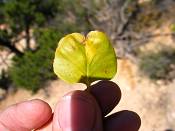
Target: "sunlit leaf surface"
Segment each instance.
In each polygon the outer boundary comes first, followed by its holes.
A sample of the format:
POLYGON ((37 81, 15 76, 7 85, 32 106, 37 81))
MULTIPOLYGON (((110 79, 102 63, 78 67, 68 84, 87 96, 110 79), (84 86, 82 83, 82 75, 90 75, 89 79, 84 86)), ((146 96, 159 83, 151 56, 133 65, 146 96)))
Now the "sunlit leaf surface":
POLYGON ((59 41, 55 54, 54 64, 53 62, 54 71, 57 75, 60 78, 70 83, 85 83, 88 87, 93 81, 100 80, 108 80, 112 78, 116 74, 117 68, 116 56, 113 48, 107 36, 103 32, 95 31, 90 31, 86 37, 83 35, 79 33, 74 33, 67 35, 59 41))

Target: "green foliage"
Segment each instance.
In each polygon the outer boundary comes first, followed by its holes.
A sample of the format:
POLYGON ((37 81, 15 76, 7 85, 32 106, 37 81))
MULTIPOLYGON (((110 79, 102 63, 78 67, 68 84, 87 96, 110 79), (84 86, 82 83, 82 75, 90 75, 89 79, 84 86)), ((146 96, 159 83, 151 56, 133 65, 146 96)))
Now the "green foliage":
POLYGON ((161 79, 170 79, 168 78, 172 79, 169 77, 169 73, 174 69, 172 69, 172 65, 175 65, 175 49, 166 48, 160 51, 161 52, 155 53, 149 52, 148 54, 144 54, 141 58, 140 61, 139 66, 142 72, 148 76, 152 79, 156 80, 161 79))
POLYGON ((58 41, 62 34, 57 32, 50 29, 42 29, 46 27, 55 29, 60 31, 58 32, 64 32, 64 34, 77 31, 80 32, 84 32, 91 29, 86 18, 86 11, 82 5, 81 0, 74 0, 76 1, 68 0, 4 0, 0 2, 0 17, 3 19, 0 19, 0 23, 7 25, 6 29, 0 31, 0 45, 1 43, 0 49, 5 49, 7 48, 17 55, 13 58, 14 63, 12 67, 10 67, 9 72, 11 81, 17 86, 25 88, 31 90, 36 91, 43 86, 44 82, 55 77, 53 73, 52 67, 52 63, 54 56, 55 49, 58 41), (14 42, 21 39, 26 39, 26 49, 23 50, 20 55, 9 47, 4 41, 11 45, 18 50, 17 46, 18 42, 14 42), (33 48, 27 47, 27 36, 29 39, 35 37, 36 45, 36 50, 33 52, 33 48), (34 33, 27 34, 30 30, 38 30, 34 33), (75 21, 71 18, 75 18, 75 21), (24 35, 24 38, 21 36, 24 35))
POLYGON ((14 64, 12 68, 11 66, 10 73, 10 75, 11 79, 17 87, 22 87, 26 89, 31 90, 34 92, 36 91, 43 86, 48 79, 52 79, 56 76, 53 73, 52 65, 54 56, 55 49, 57 45, 58 40, 62 35, 56 31, 52 29, 44 29, 37 31, 35 34, 37 42, 40 45, 38 50, 35 52, 30 51, 26 51, 23 57, 22 58, 17 56, 12 60, 14 60, 14 64))
MULTIPOLYGON (((39 26, 42 27, 51 20, 52 20, 58 11, 59 10, 58 7, 59 4, 57 0, 5 0, 0 2, 0 16, 2 16, 0 20, 0 23, 2 23, 8 26, 8 29, 2 31, 7 34, 6 35, 2 37, 0 34, 0 41, 2 45, 8 48, 10 48, 10 46, 8 46, 3 42, 5 41, 9 43, 12 45, 17 44, 12 42, 14 40, 19 39, 19 35, 21 35, 21 32, 25 32, 26 46, 27 50, 30 50, 30 45, 29 47, 30 41, 30 30, 31 28, 35 28, 39 26)), ((17 52, 13 52, 16 53, 17 55, 17 52)), ((13 48, 15 48, 14 45, 13 48)))
POLYGON ((0 1, 0 16, 1 20, 0 18, 0 24, 3 22, 4 14, 3 6, 3 2, 0 1))
POLYGON ((57 11, 58 7, 58 1, 52 0, 47 0, 43 1, 39 0, 19 0, 21 1, 15 0, 8 0, 4 2, 4 6, 3 7, 6 18, 5 21, 6 22, 10 23, 12 25, 17 24, 16 27, 25 27, 26 23, 28 23, 32 25, 37 23, 38 24, 42 24, 48 19, 54 16, 57 11))
POLYGON ((96 31, 92 31, 88 33, 86 37, 83 35, 79 33, 74 33, 67 35, 63 38, 60 40, 59 45, 56 51, 55 56, 53 67, 54 67, 54 72, 62 79, 70 83, 83 83, 87 85, 87 87, 89 87, 91 83, 97 80, 108 80, 112 78, 113 78, 116 73, 117 69, 116 56, 113 48, 107 36, 102 32, 96 31))
POLYGON ((163 16, 164 12, 155 7, 155 5, 153 5, 149 2, 144 2, 139 5, 140 6, 140 10, 137 15, 135 21, 134 19, 134 23, 138 23, 137 24, 133 24, 133 29, 137 32, 144 32, 148 30, 150 28, 155 28, 155 29, 160 27, 163 23, 164 22, 163 20, 163 16))

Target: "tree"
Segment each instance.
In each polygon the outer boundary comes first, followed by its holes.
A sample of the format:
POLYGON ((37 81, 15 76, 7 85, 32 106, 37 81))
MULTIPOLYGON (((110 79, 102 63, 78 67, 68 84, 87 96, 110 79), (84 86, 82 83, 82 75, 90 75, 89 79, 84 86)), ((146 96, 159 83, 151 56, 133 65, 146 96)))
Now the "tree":
MULTIPOLYGON (((33 32, 36 28, 40 27, 41 28, 45 26, 49 21, 53 19, 59 10, 59 4, 57 0, 5 0, 1 0, 0 3, 0 49, 2 50, 6 50, 10 53, 14 53, 15 58, 12 60, 14 60, 14 64, 10 69, 14 69, 16 65, 20 67, 23 65, 25 65, 27 69, 27 65, 21 62, 21 66, 19 61, 29 58, 27 60, 35 65, 36 61, 30 61, 30 60, 35 58, 32 55, 30 59, 28 54, 37 52, 39 49, 39 43, 37 49, 31 48, 30 43, 31 38, 33 38, 31 31, 32 30, 33 32), (25 41, 26 46, 23 50, 19 49, 17 44, 18 44, 20 40, 21 40, 24 39, 25 41)), ((0 71, 0 81, 4 83, 3 84, 4 88, 8 88, 10 82, 14 82, 15 78, 13 77, 12 81, 9 80, 9 75, 7 70, 4 70, 4 72, 0 71)), ((38 61, 38 59, 43 57, 40 52, 41 55, 37 55, 38 61)), ((32 76, 30 76, 25 78, 19 77, 22 79, 27 79, 32 76)), ((34 86, 30 87, 34 89, 34 86)))
POLYGON ((4 27, 0 29, 0 45, 3 49, 7 48, 8 49, 15 54, 13 59, 13 63, 10 67, 5 73, 8 79, 17 87, 22 87, 29 90, 36 91, 45 84, 46 81, 55 77, 53 73, 52 66, 52 62, 56 46, 59 38, 65 34, 77 31, 80 32, 84 32, 90 28, 86 19, 85 15, 84 15, 86 11, 83 6, 81 8, 81 0, 76 0, 73 2, 70 0, 61 1, 63 0, 18 0, 5 0, 0 2, 0 17, 3 17, 4 20, 0 19, 0 26, 3 25, 4 27), (26 43, 26 48, 22 51, 17 48, 17 44, 21 39, 25 39, 26 43), (35 40, 36 47, 33 50, 30 46, 30 42, 31 38, 35 40), (71 18, 73 17, 76 19, 75 21, 71 18), (32 28, 32 36, 30 31, 32 28))
POLYGON ((0 2, 0 12, 1 10, 0 16, 3 17, 3 22, 1 18, 0 24, 1 23, 6 24, 6 28, 2 30, 1 28, 0 33, 0 45, 9 49, 13 52, 18 55, 22 55, 24 53, 16 47, 16 44, 19 40, 24 39, 26 40, 26 50, 32 50, 30 46, 30 42, 31 36, 30 29, 34 28, 38 26, 42 26, 55 16, 55 15, 58 11, 58 1, 56 0, 5 0, 0 2), (23 34, 21 33, 24 32, 23 34))
POLYGON ((25 50, 25 54, 22 57, 16 56, 13 58, 13 66, 10 68, 9 73, 10 77, 14 84, 18 87, 27 89, 32 91, 35 92, 39 89, 44 86, 45 82, 50 79, 52 79, 56 77, 53 72, 52 65, 54 57, 55 49, 57 45, 58 39, 62 38, 62 34, 57 31, 53 29, 47 29, 49 28, 45 29, 41 29, 36 31, 35 33, 36 41, 40 46, 40 47, 36 52, 26 51, 25 50))

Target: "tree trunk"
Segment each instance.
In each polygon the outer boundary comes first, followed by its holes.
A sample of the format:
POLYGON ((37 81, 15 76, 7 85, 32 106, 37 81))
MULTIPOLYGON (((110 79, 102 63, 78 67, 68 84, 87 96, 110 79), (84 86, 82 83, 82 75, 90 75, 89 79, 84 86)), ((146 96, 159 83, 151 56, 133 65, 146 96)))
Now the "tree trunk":
POLYGON ((29 32, 30 28, 29 24, 26 24, 25 32, 26 34, 26 49, 29 50, 30 50, 30 30, 29 32))

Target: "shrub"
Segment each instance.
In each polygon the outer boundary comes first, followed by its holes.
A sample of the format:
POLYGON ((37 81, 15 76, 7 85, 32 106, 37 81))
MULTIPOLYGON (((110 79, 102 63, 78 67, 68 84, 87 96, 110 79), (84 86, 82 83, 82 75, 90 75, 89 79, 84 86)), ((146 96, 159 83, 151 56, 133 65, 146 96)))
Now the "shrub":
POLYGON ((36 31, 34 35, 36 40, 37 46, 38 44, 38 49, 35 51, 26 51, 24 55, 22 57, 16 56, 15 56, 13 60, 14 62, 13 66, 9 69, 9 72, 11 79, 13 82, 17 87, 21 87, 32 91, 35 92, 44 85, 47 80, 55 78, 55 75, 53 74, 52 65, 53 62, 55 49, 57 45, 57 43, 59 39, 62 35, 56 31, 52 29, 41 29, 43 30, 36 31))
POLYGON ((172 65, 175 65, 175 50, 173 49, 164 48, 164 49, 156 53, 151 53, 142 55, 140 61, 139 66, 142 72, 148 76, 152 79, 156 80, 161 79, 170 79, 169 74, 173 69, 172 70, 172 65))

